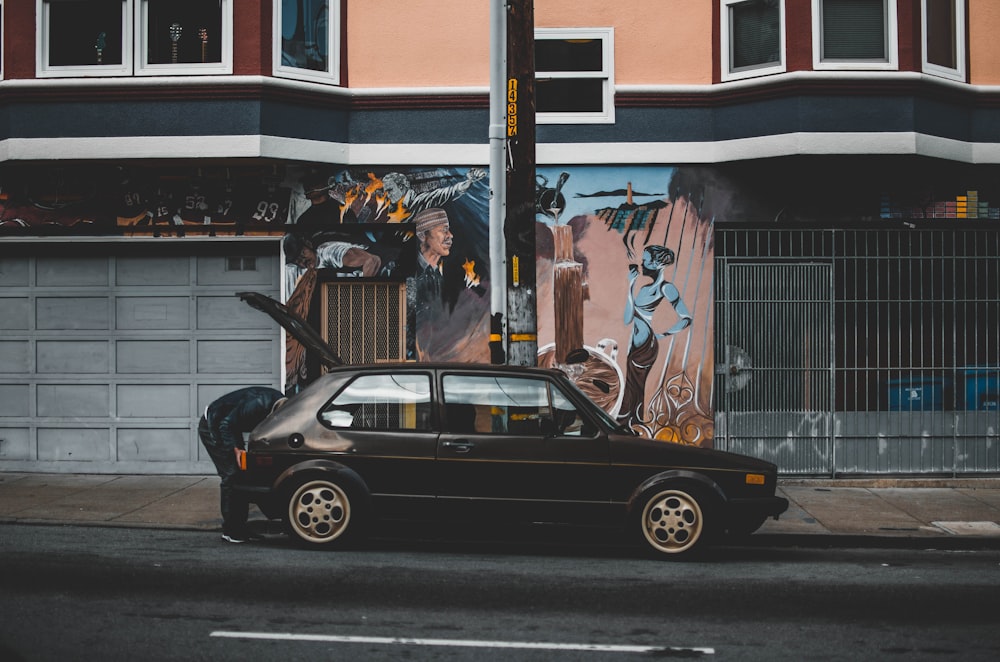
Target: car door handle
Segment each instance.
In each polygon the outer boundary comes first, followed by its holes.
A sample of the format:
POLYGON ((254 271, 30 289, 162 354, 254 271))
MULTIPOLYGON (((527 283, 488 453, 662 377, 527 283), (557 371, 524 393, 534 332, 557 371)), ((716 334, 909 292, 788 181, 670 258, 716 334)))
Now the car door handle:
POLYGON ((468 453, 474 446, 474 444, 466 440, 462 439, 463 440, 447 441, 442 442, 442 446, 446 448, 454 449, 454 452, 459 453, 468 453))

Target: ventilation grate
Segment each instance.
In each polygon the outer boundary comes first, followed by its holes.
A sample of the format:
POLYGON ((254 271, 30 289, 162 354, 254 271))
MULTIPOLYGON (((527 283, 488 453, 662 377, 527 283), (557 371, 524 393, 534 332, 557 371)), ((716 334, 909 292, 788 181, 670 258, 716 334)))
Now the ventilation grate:
POLYGON ((405 360, 406 342, 406 294, 405 285, 397 283, 324 283, 323 289, 322 334, 337 354, 350 364, 387 362, 405 360))

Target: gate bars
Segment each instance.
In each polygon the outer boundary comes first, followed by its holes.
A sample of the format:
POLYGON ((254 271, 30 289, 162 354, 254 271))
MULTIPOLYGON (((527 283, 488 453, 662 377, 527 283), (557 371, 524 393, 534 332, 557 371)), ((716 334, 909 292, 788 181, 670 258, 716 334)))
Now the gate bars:
POLYGON ((716 314, 715 447, 771 459, 785 475, 967 475, 1000 472, 1000 232, 984 229, 905 228, 901 229, 772 229, 716 228, 716 314))

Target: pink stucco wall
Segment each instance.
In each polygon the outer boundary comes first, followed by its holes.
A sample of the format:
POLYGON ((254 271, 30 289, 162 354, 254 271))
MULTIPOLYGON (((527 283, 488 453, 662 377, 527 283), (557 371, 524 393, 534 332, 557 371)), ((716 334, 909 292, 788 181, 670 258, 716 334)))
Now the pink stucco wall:
MULTIPOLYGON (((348 14, 348 53, 349 83, 351 87, 485 86, 489 84, 490 34, 490 0, 449 0, 402 2, 395 0, 374 0, 364 3, 350 3, 348 14)), ((683 0, 660 0, 656 2, 609 3, 604 0, 535 0, 536 27, 598 28, 615 26, 616 84, 671 83, 710 83, 712 78, 711 2, 683 0)))
POLYGON ((660 0, 656 2, 608 2, 604 0, 535 0, 535 21, 537 27, 614 27, 616 84, 699 84, 711 82, 712 64, 712 2, 681 0, 660 0))
POLYGON ((970 83, 981 85, 1000 85, 1000 41, 995 36, 1000 25, 1000 3, 995 0, 968 0, 968 15, 970 54, 969 70, 970 74, 970 83))
POLYGON ((485 86, 489 84, 489 16, 490 2, 486 0, 446 0, 426 1, 373 0, 363 3, 350 3, 348 14, 348 79, 351 87, 485 86))

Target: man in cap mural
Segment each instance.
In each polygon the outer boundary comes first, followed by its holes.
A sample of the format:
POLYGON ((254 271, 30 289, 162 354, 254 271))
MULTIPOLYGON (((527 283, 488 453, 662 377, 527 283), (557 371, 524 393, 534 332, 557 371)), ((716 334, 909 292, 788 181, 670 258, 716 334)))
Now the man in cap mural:
POLYGON ((442 208, 430 208, 414 214, 411 218, 418 243, 416 254, 416 267, 407 287, 407 302, 409 322, 407 332, 408 352, 409 358, 417 358, 420 354, 417 344, 417 327, 422 324, 434 324, 434 318, 443 316, 442 300, 444 277, 444 259, 450 254, 454 239, 447 213, 442 208))
POLYGON ((418 255, 418 275, 426 274, 435 275, 439 278, 443 273, 443 259, 449 255, 454 239, 447 214, 442 208, 431 208, 414 214, 413 220, 415 232, 419 242, 418 255))

